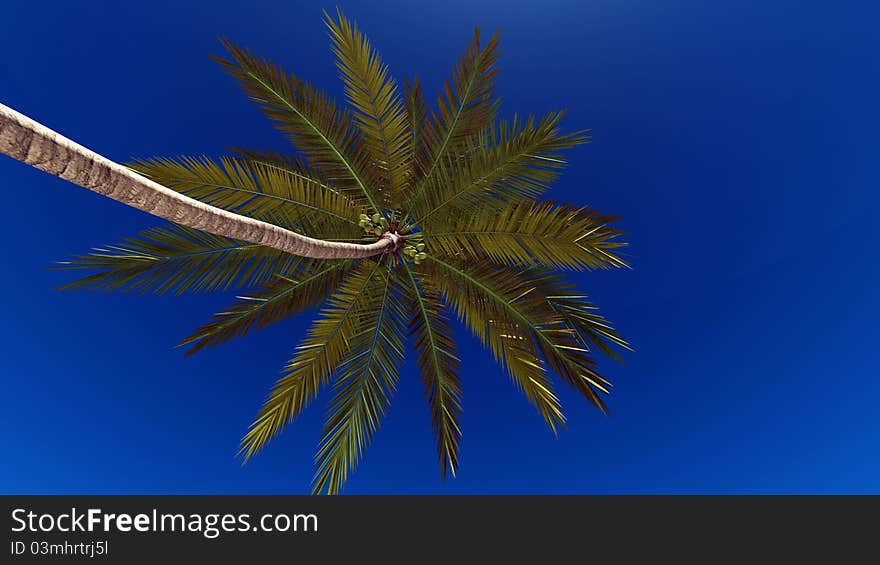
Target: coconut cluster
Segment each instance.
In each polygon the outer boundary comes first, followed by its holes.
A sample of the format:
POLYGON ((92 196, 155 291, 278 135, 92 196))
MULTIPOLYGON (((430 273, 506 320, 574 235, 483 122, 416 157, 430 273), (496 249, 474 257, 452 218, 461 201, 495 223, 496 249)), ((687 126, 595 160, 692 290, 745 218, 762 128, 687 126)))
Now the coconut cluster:
POLYGON ((364 229, 368 233, 380 236, 388 230, 388 219, 378 213, 376 213, 371 217, 365 214, 361 214, 360 217, 359 226, 364 229))
MULTIPOLYGON (((359 225, 366 233, 381 236, 389 230, 389 220, 377 212, 371 216, 364 214, 360 215, 359 225)), ((416 264, 420 264, 427 257, 425 244, 417 240, 421 237, 417 234, 411 234, 407 236, 408 240, 401 250, 404 256, 411 260, 416 264)))
POLYGON ((425 252, 426 247, 424 243, 408 243, 403 247, 402 252, 403 254, 413 260, 416 265, 420 264, 423 260, 427 258, 427 254, 425 252))

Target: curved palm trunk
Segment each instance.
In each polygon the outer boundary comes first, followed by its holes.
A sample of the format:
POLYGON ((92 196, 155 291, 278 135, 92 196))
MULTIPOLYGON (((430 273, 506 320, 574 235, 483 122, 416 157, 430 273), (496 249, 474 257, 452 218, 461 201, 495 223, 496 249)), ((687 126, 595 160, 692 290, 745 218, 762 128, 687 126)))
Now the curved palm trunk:
POLYGON ((363 245, 314 239, 268 223, 211 206, 167 188, 114 162, 99 155, 0 103, 0 152, 22 162, 83 187, 148 213, 188 227, 281 250, 296 255, 321 259, 370 257, 399 246, 400 238, 397 234, 386 233, 375 243, 363 245))

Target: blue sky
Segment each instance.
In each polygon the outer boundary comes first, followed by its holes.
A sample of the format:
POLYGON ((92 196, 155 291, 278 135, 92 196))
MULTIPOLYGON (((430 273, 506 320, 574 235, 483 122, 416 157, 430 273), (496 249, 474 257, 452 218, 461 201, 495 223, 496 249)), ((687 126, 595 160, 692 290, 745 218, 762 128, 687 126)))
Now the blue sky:
MULTIPOLYGON (((618 214, 629 239, 632 270, 583 274, 577 280, 635 347, 623 366, 603 359, 602 368, 615 384, 607 418, 562 388, 570 427, 556 439, 474 340, 461 331, 464 401, 462 468, 457 479, 441 481, 420 380, 410 358, 392 409, 346 493, 880 493, 880 421, 875 408, 880 389, 876 360, 880 230, 877 226, 878 41, 873 25, 880 14, 867 3, 623 1, 593 2, 342 2, 346 13, 360 23, 398 77, 417 75, 435 93, 476 26, 503 30, 498 90, 505 115, 568 108, 567 128, 593 128, 594 143, 569 152, 571 166, 548 196, 618 214)), ((234 457, 237 442, 310 320, 308 314, 187 359, 173 345, 231 300, 231 294, 172 297, 55 291, 71 274, 46 269, 54 262, 135 233, 160 221, 3 157, 0 172, 7 213, 0 227, 5 246, 0 291, 4 304, 0 364, 0 493, 307 493, 325 397, 269 448, 245 467, 234 457)), ((0 101, 119 162, 138 157, 223 153, 229 145, 284 149, 285 143, 209 56, 221 53, 218 35, 243 44, 337 95, 342 93, 321 19, 322 3, 268 2, 37 3, 13 0, 0 24, 0 101)))

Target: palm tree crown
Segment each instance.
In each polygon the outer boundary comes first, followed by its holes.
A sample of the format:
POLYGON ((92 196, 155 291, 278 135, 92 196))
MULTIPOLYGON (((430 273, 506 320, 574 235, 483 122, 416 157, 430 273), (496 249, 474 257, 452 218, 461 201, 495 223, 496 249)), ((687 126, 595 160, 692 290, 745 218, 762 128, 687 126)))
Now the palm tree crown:
POLYGON ((77 257, 62 266, 95 271, 67 287, 181 293, 244 287, 253 289, 182 341, 192 353, 320 305, 318 315, 241 442, 241 454, 249 459, 293 421, 326 385, 333 390, 317 455, 313 492, 338 493, 377 429, 395 391, 408 335, 415 352, 430 409, 442 474, 455 473, 459 465, 461 395, 460 368, 450 324, 453 315, 482 342, 555 432, 566 420, 549 374, 555 373, 604 412, 609 383, 597 372, 593 350, 617 357, 612 345, 629 347, 589 301, 566 281, 563 272, 626 266, 617 252, 622 245, 611 218, 588 208, 538 200, 565 165, 560 152, 589 140, 585 132, 561 133, 559 112, 523 119, 499 120, 494 96, 498 35, 481 44, 478 29, 431 111, 417 79, 400 88, 367 39, 341 12, 325 17, 349 107, 343 107, 310 84, 226 41, 229 59, 217 59, 299 151, 294 156, 242 149, 219 161, 205 157, 161 158, 135 162, 129 167, 154 182, 213 206, 324 240, 364 244, 391 237, 381 255, 357 259, 314 259, 173 224, 154 228, 118 244, 77 257))

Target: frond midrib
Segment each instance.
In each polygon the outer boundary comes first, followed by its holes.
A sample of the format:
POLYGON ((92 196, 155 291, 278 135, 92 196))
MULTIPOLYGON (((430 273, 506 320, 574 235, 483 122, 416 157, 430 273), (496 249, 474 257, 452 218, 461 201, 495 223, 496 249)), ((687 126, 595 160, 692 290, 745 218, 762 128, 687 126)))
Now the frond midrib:
POLYGON ((407 262, 404 260, 403 264, 406 270, 410 280, 423 318, 428 329, 428 333, 431 347, 432 356, 436 367, 441 367, 440 360, 437 354, 437 348, 432 324, 431 324, 423 298, 414 275, 407 262))
MULTIPOLYGON (((205 187, 230 190, 234 192, 238 192, 264 198, 276 200, 288 204, 309 209, 317 212, 337 218, 358 227, 358 223, 351 218, 344 216, 323 208, 308 203, 269 193, 252 190, 230 185, 201 181, 195 181, 171 175, 167 177, 175 182, 192 186, 193 187, 205 187)), ((286 169, 280 168, 284 173, 294 174, 286 169)), ((314 182, 311 178, 299 175, 304 179, 314 182)), ((193 188, 179 190, 183 192, 194 189, 193 188)))
MULTIPOLYGON (((447 146, 451 139, 455 128, 464 110, 465 102, 470 96, 472 88, 478 77, 478 73, 474 73, 467 83, 466 96, 461 96, 459 105, 452 123, 448 130, 440 149, 436 153, 428 170, 424 175, 418 186, 414 192, 410 200, 411 206, 406 215, 409 217, 413 210, 412 206, 417 202, 417 198, 423 193, 433 172, 441 160, 447 146)), ((484 54, 484 50, 480 50, 475 67, 476 69, 482 61, 484 54)), ((416 224, 420 223, 417 220, 416 224)))
POLYGON ((255 163, 268 168, 274 169, 277 171, 286 173, 296 177, 304 181, 315 184, 328 191, 338 195, 344 196, 339 190, 329 185, 323 183, 314 178, 308 176, 290 167, 286 167, 280 164, 263 159, 256 158, 248 156, 231 157, 232 160, 242 160, 246 162, 255 163))
MULTIPOLYGON (((430 342, 431 353, 434 363, 434 369, 433 371, 438 382, 438 389, 440 388, 439 382, 444 380, 440 367, 443 366, 439 357, 435 336, 435 330, 430 318, 421 292, 419 288, 415 277, 409 265, 404 261, 403 264, 406 270, 412 285, 426 329, 427 335, 430 342)), ((446 394, 442 394, 440 399, 441 407, 448 420, 454 422, 453 416, 450 412, 446 398, 446 394)), ((455 458, 446 444, 442 447, 447 453, 446 457, 452 474, 455 476, 456 470, 453 462, 455 458)))
MULTIPOLYGON (((365 355, 363 369, 357 376, 357 388, 348 396, 356 401, 345 408, 346 418, 335 426, 327 431, 331 447, 333 439, 338 438, 340 433, 347 435, 351 434, 356 423, 351 414, 359 412, 363 409, 363 404, 360 400, 365 398, 365 389, 368 382, 372 377, 372 365, 377 353, 377 345, 382 332, 382 323, 388 304, 388 294, 392 283, 391 276, 386 274, 381 306, 376 316, 376 322, 368 349, 363 352, 355 355, 352 360, 357 359, 365 355)), ((351 456, 360 457, 358 450, 346 453, 348 461, 338 462, 338 451, 334 450, 326 453, 326 446, 318 452, 324 453, 328 459, 319 468, 315 483, 315 494, 326 488, 336 493, 341 486, 335 484, 338 480, 338 472, 345 474, 345 470, 337 469, 342 462, 351 465, 351 456)), ((378 262, 370 277, 378 270, 378 262)))
POLYGON ((483 183, 497 171, 503 169, 506 164, 529 154, 529 150, 524 150, 512 156, 509 156, 502 165, 497 166, 479 178, 474 181, 467 183, 464 188, 455 193, 440 204, 429 211, 421 215, 418 219, 413 222, 418 225, 422 223, 436 212, 443 208, 463 194, 475 187, 483 183))
MULTIPOLYGON (((432 255, 428 255, 428 260, 438 263, 474 284, 489 295, 495 300, 501 304, 518 319, 522 321, 545 344, 554 350, 565 349, 573 349, 569 346, 562 346, 554 342, 546 335, 541 327, 503 297, 477 279, 473 277, 466 272, 432 255)), ((566 356, 560 356, 560 358, 569 368, 574 369, 577 374, 581 374, 582 370, 566 356)), ((591 378, 585 375, 580 375, 585 379, 604 392, 607 392, 603 386, 597 383, 591 378)))
MULTIPOLYGON (((265 308, 266 306, 274 303, 301 288, 306 284, 328 273, 342 268, 346 262, 333 264, 322 270, 313 273, 305 278, 296 281, 286 277, 281 277, 283 280, 294 283, 284 290, 273 295, 269 298, 259 299, 250 299, 259 307, 252 309, 239 311, 234 315, 223 318, 220 327, 227 327, 248 317, 253 315, 255 311, 265 308)), ((201 340, 217 333, 216 331, 212 331, 192 336, 179 345, 187 345, 201 340)), ((299 259, 294 268, 300 264, 304 258, 299 259)), ((240 297, 243 299, 248 299, 248 297, 240 297)))
MULTIPOLYGON (((460 96, 460 102, 457 109, 456 114, 439 149, 436 154, 429 169, 425 174, 424 179, 429 178, 440 161, 448 145, 452 138, 452 135, 464 111, 465 103, 469 98, 474 85, 479 75, 475 71, 468 82, 464 95, 460 96)), ((477 58, 474 69, 478 68, 485 53, 483 49, 480 53, 477 58)))
POLYGON ((297 108, 288 102, 285 97, 278 92, 259 77, 250 71, 245 69, 245 73, 260 84, 280 100, 308 125, 330 148, 352 176, 367 199, 372 207, 378 212, 383 211, 376 203, 360 176, 354 169, 350 162, 329 138, 310 120, 297 108))

